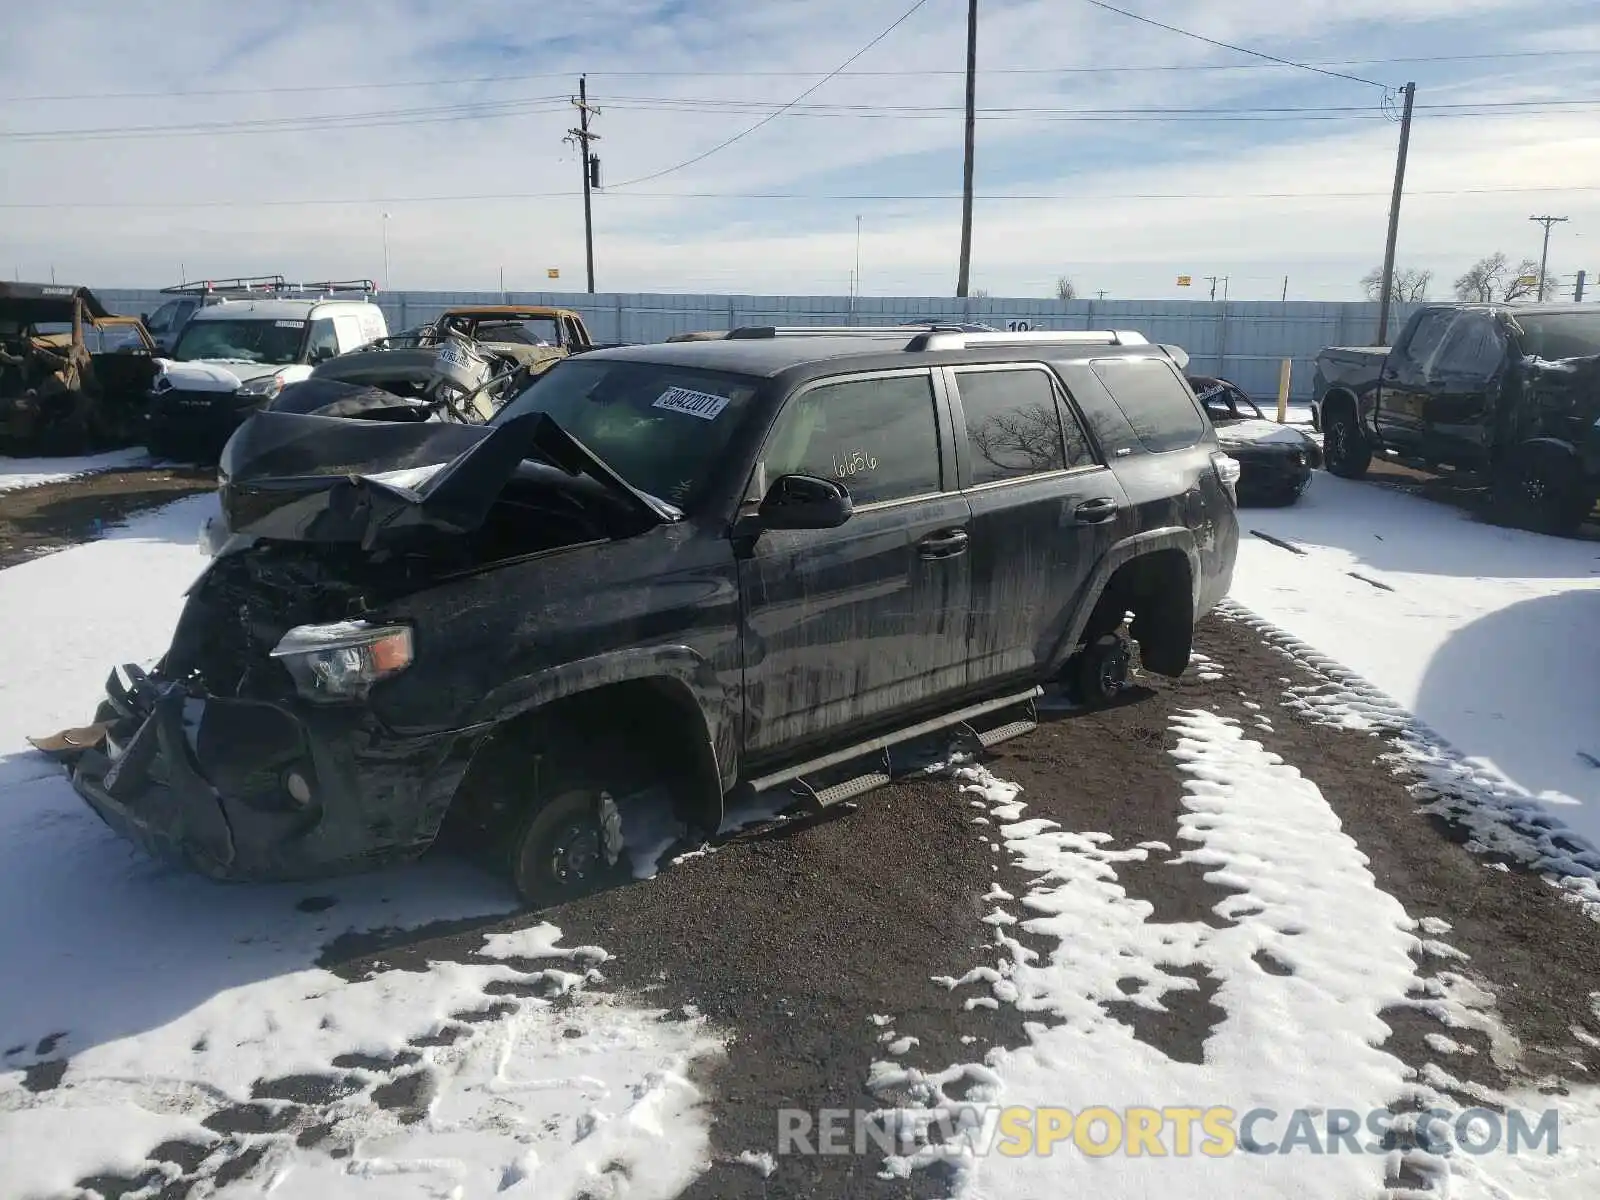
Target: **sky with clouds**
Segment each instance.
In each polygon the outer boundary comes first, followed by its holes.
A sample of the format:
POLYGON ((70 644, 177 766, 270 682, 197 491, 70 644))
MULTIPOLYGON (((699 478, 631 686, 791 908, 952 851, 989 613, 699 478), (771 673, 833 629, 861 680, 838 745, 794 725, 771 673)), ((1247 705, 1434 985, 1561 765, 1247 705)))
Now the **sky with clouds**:
MULTIPOLYGON (((593 197, 598 290, 843 295, 859 248, 864 295, 953 295, 959 246, 966 3, 928 0, 848 68, 753 133, 697 163, 668 172, 792 102, 905 14, 912 0, 599 0, 577 5, 510 5, 501 0, 286 0, 250 5, 203 0, 81 0, 70 6, 0 5, 0 273, 102 286, 159 286, 187 278, 279 271, 293 277, 386 276, 394 288, 497 289, 583 288, 581 164, 565 137, 578 74, 586 71, 605 188, 593 197)), ((1552 234, 1551 273, 1600 272, 1600 9, 1590 0, 1344 0, 1336 6, 1245 0, 1125 0, 1118 6, 1221 40, 1370 82, 1277 65, 1142 24, 1080 0, 981 0, 972 286, 996 296, 1052 296, 1058 275, 1115 298, 1206 298, 1205 275, 1227 275, 1233 299, 1306 299, 1360 299, 1359 277, 1381 260, 1398 132, 1382 88, 1418 82, 1398 263, 1434 271, 1436 296, 1476 257, 1500 249, 1513 260, 1539 253, 1538 213, 1569 216, 1552 234)))

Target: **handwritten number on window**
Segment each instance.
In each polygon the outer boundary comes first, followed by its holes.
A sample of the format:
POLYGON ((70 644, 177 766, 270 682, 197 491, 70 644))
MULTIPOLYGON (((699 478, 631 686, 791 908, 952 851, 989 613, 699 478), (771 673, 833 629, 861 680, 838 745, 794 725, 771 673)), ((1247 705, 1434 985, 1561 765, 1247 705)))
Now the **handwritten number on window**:
POLYGON ((835 455, 833 461, 834 475, 838 478, 848 478, 866 471, 876 470, 878 463, 878 459, 859 450, 845 452, 841 455, 835 455))

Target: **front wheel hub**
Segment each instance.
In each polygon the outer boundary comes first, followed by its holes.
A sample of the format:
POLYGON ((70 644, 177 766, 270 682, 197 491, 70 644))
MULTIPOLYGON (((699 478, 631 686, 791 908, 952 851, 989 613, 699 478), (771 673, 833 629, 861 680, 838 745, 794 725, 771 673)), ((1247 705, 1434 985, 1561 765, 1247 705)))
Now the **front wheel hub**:
POLYGON ((574 822, 561 829, 553 840, 550 853, 551 875, 565 885, 575 885, 591 879, 595 874, 601 858, 601 842, 599 830, 591 825, 574 822))

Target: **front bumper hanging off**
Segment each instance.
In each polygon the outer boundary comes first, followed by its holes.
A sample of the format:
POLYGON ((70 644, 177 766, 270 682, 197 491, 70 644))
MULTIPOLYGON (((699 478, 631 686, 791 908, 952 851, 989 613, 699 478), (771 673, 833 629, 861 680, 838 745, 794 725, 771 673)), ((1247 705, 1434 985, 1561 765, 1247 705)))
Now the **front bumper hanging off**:
POLYGON ((152 854, 218 879, 260 881, 305 879, 364 870, 415 857, 431 844, 468 761, 471 740, 452 733, 403 738, 385 731, 365 710, 299 712, 284 704, 209 696, 127 665, 109 678, 101 722, 71 764, 71 785, 111 828, 152 854))

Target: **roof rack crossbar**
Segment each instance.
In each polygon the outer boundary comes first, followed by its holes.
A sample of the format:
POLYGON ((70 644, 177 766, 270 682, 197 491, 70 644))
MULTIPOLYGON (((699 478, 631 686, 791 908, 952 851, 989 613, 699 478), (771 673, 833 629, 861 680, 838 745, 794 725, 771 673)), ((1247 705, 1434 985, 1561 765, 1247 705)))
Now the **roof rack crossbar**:
POLYGON ((1061 345, 1148 345, 1148 341, 1141 333, 1129 330, 1050 330, 983 333, 952 333, 937 331, 917 335, 905 348, 909 351, 956 350, 972 347, 994 346, 1061 345))
POLYGON ((374 295, 378 289, 374 280, 364 278, 338 281, 329 280, 310 282, 292 282, 281 285, 280 290, 291 292, 332 292, 357 291, 374 295))
POLYGON ((727 335, 727 340, 750 340, 789 337, 822 336, 903 337, 924 329, 929 331, 946 330, 955 331, 960 327, 953 324, 919 324, 880 326, 857 325, 851 326, 744 326, 731 329, 727 335))
POLYGON ((160 294, 185 295, 228 292, 271 291, 284 286, 285 278, 280 274, 221 278, 183 283, 160 289, 160 294))

